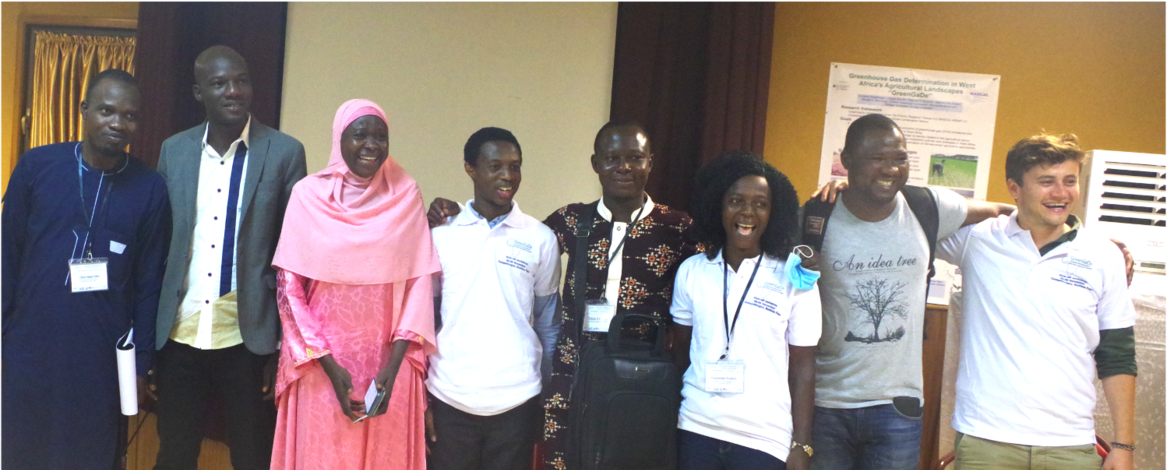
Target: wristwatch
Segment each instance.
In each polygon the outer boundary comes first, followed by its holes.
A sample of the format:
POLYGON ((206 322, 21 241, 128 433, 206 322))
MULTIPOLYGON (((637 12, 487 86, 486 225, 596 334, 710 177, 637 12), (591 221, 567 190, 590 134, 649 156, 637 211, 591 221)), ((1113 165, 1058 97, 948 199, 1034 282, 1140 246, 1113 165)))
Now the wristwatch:
POLYGON ((790 449, 801 449, 810 457, 812 457, 814 452, 812 447, 806 444, 802 444, 795 441, 793 441, 790 449))

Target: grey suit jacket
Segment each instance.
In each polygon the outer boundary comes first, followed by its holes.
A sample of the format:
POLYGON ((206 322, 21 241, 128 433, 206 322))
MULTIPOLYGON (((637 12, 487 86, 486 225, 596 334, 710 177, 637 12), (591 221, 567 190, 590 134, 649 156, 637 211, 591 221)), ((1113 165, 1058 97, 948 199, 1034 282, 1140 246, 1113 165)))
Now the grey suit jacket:
MULTIPOLYGON (((271 265, 281 230, 286 207, 294 185, 307 174, 304 147, 299 141, 252 119, 249 137, 250 146, 241 204, 242 208, 236 245, 236 273, 239 325, 245 345, 253 353, 263 355, 275 352, 281 333, 281 328, 275 295, 276 275, 271 265)), ((169 137, 162 145, 158 170, 166 179, 173 213, 172 239, 160 296, 156 348, 161 349, 168 339, 178 314, 178 309, 186 292, 185 284, 190 262, 197 204, 197 192, 203 139, 206 127, 205 123, 169 137)))

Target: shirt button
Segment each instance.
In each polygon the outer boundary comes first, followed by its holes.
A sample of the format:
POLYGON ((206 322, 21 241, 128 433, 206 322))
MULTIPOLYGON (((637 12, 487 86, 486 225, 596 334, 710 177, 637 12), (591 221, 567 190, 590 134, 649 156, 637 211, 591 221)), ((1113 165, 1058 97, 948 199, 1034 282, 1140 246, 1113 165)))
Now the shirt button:
POLYGON ((205 304, 209 304, 209 300, 205 300, 205 304))
POLYGON ((216 246, 217 245, 212 244, 211 247, 212 248, 214 249, 216 246))
POLYGON ((218 218, 217 216, 213 216, 213 220, 216 220, 217 222, 218 218))
POLYGON ((221 190, 221 189, 217 188, 217 193, 222 191, 221 190))
POLYGON ((208 277, 212 277, 212 273, 208 273, 208 277))
POLYGON ((223 165, 226 163, 222 161, 221 160, 220 164, 223 165))

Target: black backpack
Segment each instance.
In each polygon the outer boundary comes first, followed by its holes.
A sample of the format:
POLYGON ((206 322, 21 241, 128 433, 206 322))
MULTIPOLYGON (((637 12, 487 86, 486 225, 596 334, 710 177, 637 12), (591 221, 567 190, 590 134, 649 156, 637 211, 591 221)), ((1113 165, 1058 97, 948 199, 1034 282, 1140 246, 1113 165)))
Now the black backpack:
MULTIPOLYGON (((924 187, 905 185, 901 191, 910 209, 917 219, 927 239, 929 250, 929 265, 927 283, 934 275, 935 246, 938 238, 939 220, 938 208, 933 193, 924 187)), ((802 243, 816 249, 819 254, 821 250, 830 216, 836 203, 825 202, 815 196, 803 205, 802 236, 802 243)))
MULTIPOLYGON (((666 349, 666 325, 651 315, 632 313, 623 313, 613 316, 606 339, 580 344, 582 320, 573 331, 575 342, 581 347, 576 372, 569 397, 572 408, 569 430, 568 460, 571 468, 583 470, 673 470, 676 466, 676 443, 678 416, 681 401, 682 373, 666 349), (655 337, 652 345, 642 341, 621 339, 621 330, 626 321, 645 321, 655 326, 655 337)), ((577 222, 577 232, 574 301, 577 314, 583 318, 585 313, 585 277, 586 251, 596 205, 590 204, 577 222)))

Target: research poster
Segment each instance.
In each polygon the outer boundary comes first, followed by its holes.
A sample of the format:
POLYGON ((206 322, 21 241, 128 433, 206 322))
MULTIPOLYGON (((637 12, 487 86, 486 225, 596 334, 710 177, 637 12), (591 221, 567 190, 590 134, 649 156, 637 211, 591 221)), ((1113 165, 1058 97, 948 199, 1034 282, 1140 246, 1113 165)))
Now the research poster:
POLYGON ((831 63, 819 182, 820 186, 832 180, 846 178, 847 172, 839 161, 848 125, 858 117, 873 113, 883 114, 898 123, 906 137, 910 164, 908 184, 922 186, 937 186, 949 188, 967 197, 985 200, 988 180, 997 106, 1000 76, 996 75, 962 73, 837 63, 831 63))
MULTIPOLYGON (((859 117, 873 113, 882 114, 896 121, 905 135, 910 168, 907 185, 946 187, 966 197, 986 200, 1000 79, 998 75, 975 74, 838 63, 831 63, 818 187, 834 180, 847 178, 847 172, 841 162, 840 156, 849 124, 859 117)), ((950 294, 961 289, 961 279, 958 267, 936 260, 935 271, 928 293, 929 303, 948 305, 950 294)))

